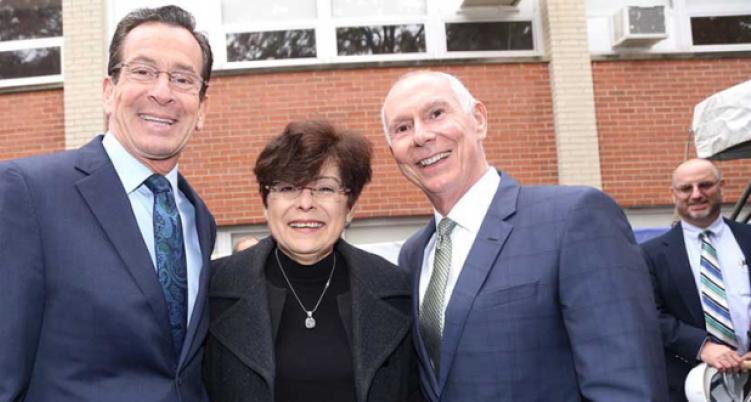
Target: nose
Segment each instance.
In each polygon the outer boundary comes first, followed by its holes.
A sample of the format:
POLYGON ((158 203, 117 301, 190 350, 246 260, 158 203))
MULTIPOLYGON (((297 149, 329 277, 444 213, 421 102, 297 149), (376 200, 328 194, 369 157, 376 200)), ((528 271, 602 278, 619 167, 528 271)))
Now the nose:
POLYGON ((428 142, 432 141, 435 137, 435 135, 426 125, 419 121, 416 121, 414 124, 413 141, 416 146, 424 146, 428 142))
POLYGON ((701 192, 698 184, 693 184, 692 187, 691 192, 689 197, 692 199, 698 199, 703 197, 704 196, 702 192, 701 192))
POLYGON ((174 99, 174 95, 171 86, 168 74, 164 73, 160 73, 156 80, 152 84, 151 89, 150 87, 149 97, 156 102, 163 105, 170 103, 174 99))
POLYGON ((298 207, 303 210, 309 210, 313 208, 313 197, 312 190, 308 188, 303 188, 299 197, 298 198, 298 207))

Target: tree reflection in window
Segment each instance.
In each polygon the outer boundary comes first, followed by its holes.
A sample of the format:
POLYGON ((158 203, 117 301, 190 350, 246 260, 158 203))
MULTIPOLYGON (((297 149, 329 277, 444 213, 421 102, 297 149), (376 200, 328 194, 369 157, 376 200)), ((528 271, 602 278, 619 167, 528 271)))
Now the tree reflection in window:
POLYGON ((6 79, 52 75, 57 75, 61 73, 60 52, 60 47, 51 47, 47 48, 39 48, 0 52, 0 79, 6 79))
POLYGON ((530 21, 504 21, 500 22, 458 23, 446 23, 447 51, 490 51, 513 50, 534 50, 532 31, 532 25, 530 21))
POLYGON ((246 61, 276 59, 316 58, 316 43, 315 32, 312 28, 303 30, 292 30, 259 32, 237 33, 227 35, 227 61, 246 61))
POLYGON ((0 41, 21 40, 28 39, 45 38, 62 36, 62 9, 61 0, 0 0, 0 41))
POLYGON ((738 15, 734 16, 691 17, 691 24, 693 43, 695 45, 713 45, 736 44, 746 44, 751 43, 751 15, 738 15))
POLYGON ((424 28, 423 24, 412 24, 408 25, 385 25, 336 28, 338 55, 359 55, 382 54, 415 53, 421 53, 426 51, 424 28))

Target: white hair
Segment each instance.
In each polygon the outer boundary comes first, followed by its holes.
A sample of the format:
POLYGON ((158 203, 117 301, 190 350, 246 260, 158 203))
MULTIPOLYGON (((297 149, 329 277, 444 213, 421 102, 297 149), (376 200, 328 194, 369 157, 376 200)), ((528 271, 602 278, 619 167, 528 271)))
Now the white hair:
MULTIPOLYGON (((459 79, 453 75, 447 73, 427 70, 411 71, 403 75, 392 85, 390 92, 398 84, 405 80, 416 76, 425 75, 433 75, 438 78, 442 78, 448 81, 449 85, 457 100, 466 114, 471 114, 475 105, 478 101, 476 99, 459 79)), ((385 99, 384 104, 381 109, 381 121, 386 139, 390 147, 391 141, 386 120, 385 111, 385 99)))

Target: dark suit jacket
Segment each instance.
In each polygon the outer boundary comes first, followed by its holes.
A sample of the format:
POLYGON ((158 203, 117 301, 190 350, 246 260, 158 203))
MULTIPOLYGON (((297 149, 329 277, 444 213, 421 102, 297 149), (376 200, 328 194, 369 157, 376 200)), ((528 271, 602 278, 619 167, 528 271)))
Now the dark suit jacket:
MULTIPOLYGON (((265 277, 265 267, 275 242, 268 237, 250 249, 214 262, 214 273, 210 284, 211 324, 206 349, 206 382, 212 402, 273 401, 274 377, 276 372, 274 358, 274 338, 286 297, 286 290, 268 287, 265 277)), ((409 277, 384 259, 356 248, 340 239, 335 248, 344 258, 349 269, 350 293, 338 296, 340 314, 351 342, 357 402, 393 402, 406 400, 418 391, 416 369, 417 364, 410 335, 412 321, 409 277)))
MULTIPOLYGON (((421 384, 427 397, 434 401, 511 401, 515 402, 536 401, 666 401, 667 393, 657 319, 647 271, 623 212, 610 198, 595 189, 563 186, 521 187, 508 175, 502 174, 501 182, 470 251, 447 306, 439 377, 432 376, 419 330, 415 329, 416 344, 421 363, 421 384)), ((425 248, 436 227, 432 220, 425 228, 407 241, 400 255, 400 266, 413 270, 415 278, 419 278, 425 248)), ((417 316, 418 306, 416 300, 412 307, 417 316)), ((416 279, 413 295, 419 290, 416 279)))
POLYGON ((215 223, 203 202, 181 176, 178 185, 195 206, 197 231, 204 260, 197 299, 181 356, 176 358, 171 341, 167 308, 154 266, 137 225, 130 203, 113 166, 101 143, 101 136, 78 150, 6 162, 0 165, 0 338, 0 401, 61 402, 207 401, 200 375, 202 352, 201 347, 208 325, 206 302, 209 260, 215 237, 215 223))
MULTIPOLYGON (((686 401, 684 389, 685 380, 690 370, 701 362, 696 358, 707 335, 701 302, 686 251, 682 228, 680 222, 665 234, 644 243, 642 247, 650 272, 659 315, 671 397, 672 401, 686 401)), ((747 261, 751 256, 751 226, 726 220, 747 261)))

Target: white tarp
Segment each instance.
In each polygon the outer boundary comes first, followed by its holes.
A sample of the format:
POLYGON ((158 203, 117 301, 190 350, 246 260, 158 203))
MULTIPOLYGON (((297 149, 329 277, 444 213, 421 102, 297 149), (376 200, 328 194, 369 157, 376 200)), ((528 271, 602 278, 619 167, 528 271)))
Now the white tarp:
POLYGON ((692 127, 695 138, 695 144, 698 158, 708 158, 738 144, 751 140, 751 80, 750 80, 713 94, 695 106, 694 111, 692 127))

